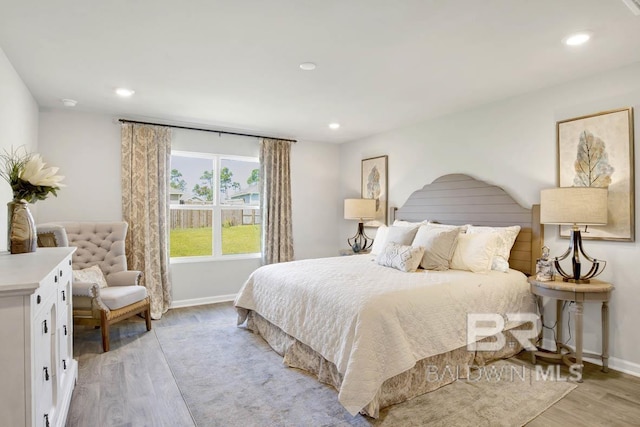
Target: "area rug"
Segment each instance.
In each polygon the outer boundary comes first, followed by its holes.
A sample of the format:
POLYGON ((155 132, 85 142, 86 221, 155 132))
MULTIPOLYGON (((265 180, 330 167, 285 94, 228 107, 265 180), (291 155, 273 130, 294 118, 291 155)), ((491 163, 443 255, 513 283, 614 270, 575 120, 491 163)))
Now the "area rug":
MULTIPOLYGON (((154 328, 168 364, 193 418, 198 426, 463 426, 521 426, 530 421, 574 389, 577 385, 564 381, 543 381, 536 378, 536 374, 522 364, 509 361, 498 361, 481 370, 473 371, 469 380, 461 380, 411 400, 382 410, 379 419, 373 419, 360 415, 353 417, 339 404, 337 392, 331 387, 320 383, 312 376, 303 371, 286 367, 279 355, 274 352, 262 338, 245 329, 229 325, 201 323, 192 325, 154 328)), ((440 375, 458 375, 446 372, 440 375)))

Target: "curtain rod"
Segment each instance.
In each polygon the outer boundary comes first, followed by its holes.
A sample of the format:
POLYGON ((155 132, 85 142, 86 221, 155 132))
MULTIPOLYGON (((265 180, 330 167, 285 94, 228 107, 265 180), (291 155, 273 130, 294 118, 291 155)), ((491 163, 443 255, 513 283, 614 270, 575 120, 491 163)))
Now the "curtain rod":
POLYGON ((170 127, 173 128, 191 130, 210 132, 214 133, 223 134, 228 134, 232 135, 252 137, 259 138, 263 138, 276 139, 295 143, 298 141, 293 139, 277 138, 267 136, 250 134, 227 131, 216 130, 191 127, 174 125, 161 124, 157 123, 137 121, 125 119, 119 119, 118 121, 122 123, 127 123, 149 125, 170 127))

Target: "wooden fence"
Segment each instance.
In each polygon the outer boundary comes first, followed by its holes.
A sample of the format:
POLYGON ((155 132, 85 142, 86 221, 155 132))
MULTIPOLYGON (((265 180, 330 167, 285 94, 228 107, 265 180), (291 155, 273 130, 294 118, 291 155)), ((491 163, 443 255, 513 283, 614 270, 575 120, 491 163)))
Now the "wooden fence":
POLYGON ((186 209, 182 210, 170 209, 170 228, 174 229, 195 228, 212 227, 212 220, 213 214, 212 210, 196 210, 186 209))
MULTIPOLYGON (((202 228, 207 227, 212 227, 213 213, 211 209, 170 209, 170 229, 202 228)), ((223 226, 230 226, 245 225, 260 224, 260 211, 256 209, 223 209, 221 213, 221 221, 223 226)))

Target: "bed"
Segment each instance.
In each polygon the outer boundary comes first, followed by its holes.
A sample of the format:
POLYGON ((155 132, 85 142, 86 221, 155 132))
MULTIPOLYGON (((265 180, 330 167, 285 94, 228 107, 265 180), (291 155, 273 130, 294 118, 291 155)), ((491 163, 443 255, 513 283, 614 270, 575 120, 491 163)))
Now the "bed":
MULTIPOLYGON (((421 270, 406 272, 380 265, 375 255, 364 255, 306 260, 263 266, 252 273, 235 300, 239 325, 246 323, 247 328, 260 335, 283 357, 286 365, 312 372, 320 381, 336 387, 339 402, 353 415, 359 412, 376 418, 382 408, 433 390, 466 376, 469 368, 499 358, 510 357, 523 349, 509 331, 528 326, 518 322, 506 322, 504 328, 507 345, 499 349, 481 352, 468 349, 467 313, 498 313, 506 317, 508 313, 535 312, 535 304, 525 277, 533 271, 542 239, 537 206, 530 209, 523 208, 501 188, 460 174, 442 176, 412 194, 403 207, 393 211, 394 220, 416 223, 426 220, 453 226, 471 224, 482 227, 520 226, 520 230, 509 254, 509 269, 503 271, 421 270)), ((481 341, 492 341, 493 337, 485 337, 481 341)))

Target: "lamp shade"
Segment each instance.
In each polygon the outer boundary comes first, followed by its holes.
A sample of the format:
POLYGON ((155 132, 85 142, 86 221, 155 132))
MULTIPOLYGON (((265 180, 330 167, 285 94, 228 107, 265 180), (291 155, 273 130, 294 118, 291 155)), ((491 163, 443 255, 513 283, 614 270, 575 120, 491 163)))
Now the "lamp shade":
POLYGON ((372 219, 375 217, 376 208, 376 204, 375 199, 344 199, 344 218, 353 220, 372 219))
POLYGON ((559 188, 546 189, 541 191, 541 202, 540 223, 545 224, 576 225, 603 225, 607 224, 608 191, 606 188, 592 187, 563 187, 559 188))

